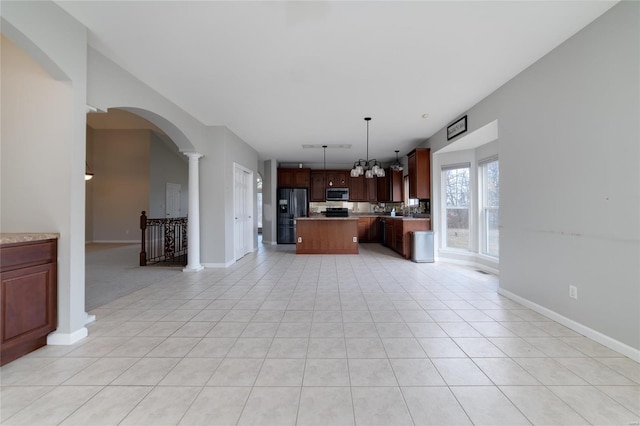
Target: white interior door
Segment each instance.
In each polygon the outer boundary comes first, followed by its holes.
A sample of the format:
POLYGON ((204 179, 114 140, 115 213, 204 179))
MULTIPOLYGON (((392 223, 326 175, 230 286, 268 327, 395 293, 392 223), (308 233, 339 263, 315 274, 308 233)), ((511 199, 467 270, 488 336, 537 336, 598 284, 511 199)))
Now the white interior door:
POLYGON ((166 204, 165 202, 166 217, 171 218, 177 217, 181 217, 181 184, 171 183, 166 183, 166 204))
POLYGON ((235 258, 237 260, 253 250, 253 204, 252 200, 253 192, 253 173, 234 163, 234 226, 235 258))

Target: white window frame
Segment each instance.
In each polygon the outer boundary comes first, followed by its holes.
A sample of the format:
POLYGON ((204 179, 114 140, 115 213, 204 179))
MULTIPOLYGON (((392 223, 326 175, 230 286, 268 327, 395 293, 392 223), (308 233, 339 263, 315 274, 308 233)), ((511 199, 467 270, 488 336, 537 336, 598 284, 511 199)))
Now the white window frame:
POLYGON ((487 179, 486 175, 487 171, 487 166, 493 162, 497 162, 499 168, 499 159, 497 155, 478 161, 478 187, 479 201, 478 205, 479 225, 478 229, 479 235, 479 254, 496 259, 499 259, 499 246, 498 249, 498 253, 490 253, 488 246, 488 237, 489 227, 488 225, 489 211, 499 211, 499 199, 497 206, 488 206, 486 193, 487 187, 487 179))

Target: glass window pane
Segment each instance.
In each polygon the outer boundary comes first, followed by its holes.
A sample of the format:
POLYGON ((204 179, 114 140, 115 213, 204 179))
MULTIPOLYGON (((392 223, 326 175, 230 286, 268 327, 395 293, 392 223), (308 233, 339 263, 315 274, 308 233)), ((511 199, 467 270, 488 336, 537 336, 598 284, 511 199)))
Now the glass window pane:
POLYGON ((447 208, 447 246, 451 248, 461 248, 465 249, 469 247, 469 208, 447 208))
POLYGON ((485 228, 487 233, 486 236, 486 254, 497 257, 499 256, 499 230, 498 226, 499 222, 499 209, 486 209, 486 226, 485 228))
POLYGON ((482 213, 484 217, 484 221, 482 229, 483 249, 483 253, 492 256, 499 257, 499 162, 496 160, 481 165, 482 177, 482 213))
POLYGON ((446 247, 453 248, 469 249, 469 216, 470 194, 470 167, 462 167, 460 168, 443 170, 444 186, 445 186, 446 226, 446 247))
POLYGON ((445 178, 446 200, 446 207, 469 207, 469 168, 459 168, 457 169, 453 169, 445 170, 444 174, 445 178))
POLYGON ((499 207, 499 166, 498 161, 494 161, 484 165, 484 175, 485 189, 484 203, 485 207, 499 207))

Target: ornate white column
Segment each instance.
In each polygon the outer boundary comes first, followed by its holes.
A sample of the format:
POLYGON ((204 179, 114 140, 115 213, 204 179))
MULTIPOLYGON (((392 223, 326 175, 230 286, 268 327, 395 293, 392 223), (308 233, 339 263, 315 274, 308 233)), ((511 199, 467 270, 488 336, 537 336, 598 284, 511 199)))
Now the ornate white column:
POLYGON ((182 270, 186 272, 194 272, 204 269, 200 262, 200 230, 199 207, 199 160, 203 155, 196 152, 186 152, 184 153, 188 158, 189 169, 188 190, 188 265, 182 270))

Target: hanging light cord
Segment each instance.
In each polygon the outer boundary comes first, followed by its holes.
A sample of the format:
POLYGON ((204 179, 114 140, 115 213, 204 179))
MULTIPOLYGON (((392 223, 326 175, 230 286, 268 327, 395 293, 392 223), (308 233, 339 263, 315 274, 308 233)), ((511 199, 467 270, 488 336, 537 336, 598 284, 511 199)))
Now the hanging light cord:
POLYGON ((366 152, 366 160, 368 164, 369 158, 369 121, 371 120, 370 116, 365 118, 366 122, 367 126, 366 125, 367 132, 367 136, 366 141, 367 139, 366 152))

